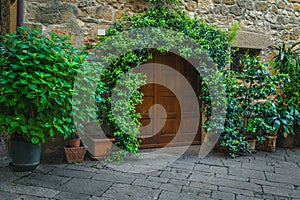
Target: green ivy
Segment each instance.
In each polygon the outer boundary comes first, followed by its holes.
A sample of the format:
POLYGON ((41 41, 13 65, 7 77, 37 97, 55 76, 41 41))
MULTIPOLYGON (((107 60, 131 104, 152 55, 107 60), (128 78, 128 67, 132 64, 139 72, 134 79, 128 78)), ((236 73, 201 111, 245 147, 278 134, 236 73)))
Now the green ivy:
MULTIPOLYGON (((111 100, 111 96, 118 80, 132 68, 136 67, 152 58, 152 49, 137 49, 134 51, 127 51, 133 46, 135 41, 129 41, 119 36, 126 31, 134 31, 140 28, 149 28, 148 38, 152 30, 156 35, 158 30, 161 35, 160 39, 155 38, 151 41, 154 46, 159 44, 160 48, 156 50, 162 52, 166 52, 172 49, 176 49, 183 58, 196 58, 201 59, 203 56, 203 52, 207 52, 219 69, 224 69, 224 67, 229 60, 229 53, 228 49, 232 41, 227 38, 233 38, 236 33, 236 28, 231 32, 223 32, 215 26, 212 26, 201 20, 192 19, 185 15, 183 11, 159 6, 156 6, 143 13, 130 17, 126 16, 109 28, 106 36, 101 36, 95 48, 101 52, 125 53, 121 57, 116 58, 109 54, 101 56, 104 63, 110 60, 115 60, 102 72, 100 86, 106 90, 97 90, 102 92, 98 99, 103 99, 97 103, 98 107, 98 115, 102 122, 108 124, 112 128, 113 135, 117 137, 117 145, 123 149, 115 154, 118 158, 122 155, 126 155, 129 153, 137 153, 140 142, 137 138, 139 133, 138 130, 127 129, 126 127, 133 127, 122 119, 118 119, 112 114, 111 100), (193 41, 200 46, 193 49, 185 43, 186 38, 192 38, 193 41), (167 33, 164 29, 176 32, 176 37, 167 33), (154 28, 161 28, 159 30, 154 28)), ((208 88, 205 84, 209 80, 213 88, 219 88, 221 78, 224 72, 209 71, 209 69, 203 69, 203 66, 197 66, 199 72, 199 76, 206 76, 203 80, 203 90, 200 97, 207 109, 203 111, 208 113, 205 116, 209 116, 212 111, 208 88)), ((131 100, 127 102, 118 102, 118 108, 128 114, 123 108, 128 108, 131 119, 138 128, 140 125, 139 121, 140 115, 135 113, 135 105, 141 102, 142 94, 138 92, 130 93, 124 93, 117 91, 124 97, 131 100)), ((137 88, 145 83, 143 78, 139 81, 133 79, 127 82, 126 86, 135 87, 137 88)), ((140 42, 147 40, 146 36, 136 31, 136 36, 140 38, 140 42)), ((226 100, 220 99, 219 106, 226 100)))
POLYGON ((5 35, 0 38, 1 44, 0 53, 0 127, 4 126, 7 132, 16 136, 20 136, 30 142, 37 144, 44 142, 46 137, 55 138, 56 134, 60 134, 66 137, 77 137, 73 119, 72 106, 73 85, 78 70, 86 58, 86 55, 80 50, 73 47, 68 38, 49 33, 49 37, 42 35, 40 31, 36 29, 29 31, 27 27, 23 27, 18 30, 19 36, 15 33, 5 35))
POLYGON ((228 62, 229 57, 229 53, 228 49, 232 41, 227 38, 233 39, 237 31, 236 27, 231 30, 233 31, 227 33, 222 31, 215 26, 209 25, 205 22, 201 20, 192 19, 188 16, 182 11, 178 11, 162 7, 155 7, 144 13, 139 14, 132 17, 126 17, 108 29, 108 35, 114 35, 120 33, 124 31, 133 30, 137 28, 156 27, 169 29, 174 31, 183 33, 187 36, 191 38, 205 50, 207 51, 209 55, 217 65, 219 68, 223 68, 228 62))

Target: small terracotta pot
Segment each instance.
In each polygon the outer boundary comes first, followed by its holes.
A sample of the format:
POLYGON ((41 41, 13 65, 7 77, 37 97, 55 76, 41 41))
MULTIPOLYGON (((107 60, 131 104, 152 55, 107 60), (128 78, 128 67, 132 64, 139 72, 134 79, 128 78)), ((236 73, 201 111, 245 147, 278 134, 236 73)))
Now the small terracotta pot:
POLYGON ((248 143, 247 149, 248 147, 248 150, 254 151, 256 146, 257 139, 249 139, 247 140, 249 144, 248 143))
POLYGON ((262 146, 262 150, 270 152, 275 152, 276 146, 276 141, 277 135, 273 136, 267 135, 264 136, 266 139, 263 144, 262 146))
POLYGON ((68 142, 68 146, 71 147, 79 147, 81 142, 80 139, 69 139, 68 142))

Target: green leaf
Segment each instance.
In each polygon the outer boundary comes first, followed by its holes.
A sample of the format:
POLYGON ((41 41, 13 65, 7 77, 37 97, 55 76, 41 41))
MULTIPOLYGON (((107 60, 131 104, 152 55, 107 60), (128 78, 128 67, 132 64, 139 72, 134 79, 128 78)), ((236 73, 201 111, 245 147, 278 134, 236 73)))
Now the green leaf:
POLYGON ((21 129, 23 133, 28 133, 27 127, 25 126, 21 126, 21 129))
POLYGON ((33 137, 32 136, 31 141, 33 144, 38 144, 39 142, 39 138, 35 137, 33 137))
POLYGON ((275 130, 278 130, 280 128, 281 124, 280 120, 276 119, 278 120, 275 120, 273 126, 275 130))
POLYGON ((55 133, 52 128, 51 128, 49 132, 50 137, 54 137, 55 135, 55 133))
POLYGON ((36 90, 37 88, 37 86, 33 84, 30 84, 28 87, 32 90, 36 90))
POLYGON ((14 127, 18 127, 20 125, 16 122, 14 121, 10 123, 10 126, 14 127))
POLYGON ((16 128, 14 127, 9 126, 7 129, 7 132, 10 134, 14 134, 16 132, 16 128))
POLYGON ((33 93, 27 93, 27 96, 26 97, 30 99, 31 99, 35 98, 35 94, 33 93))
POLYGON ((5 102, 7 100, 6 96, 2 95, 0 95, 0 103, 5 102))

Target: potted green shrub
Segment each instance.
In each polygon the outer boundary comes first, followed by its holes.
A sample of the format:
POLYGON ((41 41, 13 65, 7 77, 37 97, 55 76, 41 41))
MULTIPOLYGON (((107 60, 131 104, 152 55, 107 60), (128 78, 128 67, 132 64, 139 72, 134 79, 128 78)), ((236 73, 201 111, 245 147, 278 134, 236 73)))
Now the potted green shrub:
POLYGON ((263 127, 264 133, 263 137, 264 135, 265 140, 262 145, 262 150, 273 152, 276 150, 276 141, 278 133, 279 130, 281 125, 281 121, 280 119, 281 117, 277 111, 277 107, 275 103, 270 101, 268 102, 262 103, 261 106, 263 107, 264 115, 265 122, 263 127))
POLYGON ((263 139, 263 131, 264 120, 263 115, 264 109, 261 102, 269 101, 268 98, 272 95, 276 95, 276 85, 273 78, 268 71, 267 65, 261 62, 259 57, 253 57, 246 55, 241 59, 241 63, 243 67, 243 71, 239 75, 240 84, 237 87, 237 102, 240 109, 240 116, 243 125, 241 130, 242 132, 251 144, 251 150, 254 150, 255 145, 254 143, 258 140, 260 143, 263 139))
POLYGON ((286 130, 282 129, 279 133, 280 138, 282 138, 283 146, 288 147, 293 147, 294 139, 296 133, 299 133, 299 130, 294 130, 299 128, 299 115, 300 83, 300 42, 295 43, 289 46, 283 42, 281 45, 272 47, 275 53, 276 53, 273 59, 273 68, 275 73, 283 73, 288 75, 290 80, 284 82, 284 87, 280 96, 279 100, 282 101, 278 104, 281 108, 279 112, 283 114, 289 112, 292 116, 294 120, 288 122, 291 128, 286 128, 286 130))
POLYGON ((82 54, 81 50, 75 49, 66 37, 62 37, 51 33, 46 38, 38 29, 29 30, 25 26, 18 29, 18 34, 14 33, 5 35, 0 37, 1 42, 0 67, 0 108, 1 112, 0 117, 0 127, 4 127, 6 131, 11 137, 11 145, 12 165, 18 170, 32 170, 40 163, 41 145, 48 138, 54 139, 57 134, 61 134, 66 136, 76 132, 74 125, 72 113, 72 105, 73 83, 78 69, 86 56, 82 54))
POLYGON ((278 109, 278 119, 280 122, 279 134, 282 144, 280 144, 282 147, 287 148, 293 148, 294 144, 295 132, 295 125, 298 125, 299 121, 299 114, 298 110, 294 106, 284 102, 283 103, 281 99, 277 101, 278 109))
POLYGON ((247 120, 244 125, 245 130, 244 131, 247 140, 249 144, 248 145, 248 149, 252 151, 252 152, 255 151, 257 141, 261 142, 262 140, 262 126, 264 122, 264 119, 261 117, 257 117, 258 116, 249 118, 245 119, 247 120))
MULTIPOLYGON (((73 131, 66 133, 64 136, 66 143, 64 147, 65 154, 67 162, 68 163, 79 163, 83 161, 87 150, 87 146, 81 142, 81 137, 83 137, 84 136, 82 131, 78 130, 75 127, 71 129, 73 130, 73 131)), ((84 123, 80 123, 77 121, 73 121, 74 125, 77 124, 77 126, 83 126, 84 123)))
POLYGON ((276 143, 276 139, 279 133, 281 133, 286 136, 289 135, 293 134, 293 125, 294 117, 292 112, 288 109, 287 110, 287 105, 280 105, 280 101, 277 101, 273 102, 267 102, 263 104, 264 110, 263 116, 265 117, 264 129, 266 141, 264 143, 263 148, 264 150, 273 152, 275 151, 276 143))

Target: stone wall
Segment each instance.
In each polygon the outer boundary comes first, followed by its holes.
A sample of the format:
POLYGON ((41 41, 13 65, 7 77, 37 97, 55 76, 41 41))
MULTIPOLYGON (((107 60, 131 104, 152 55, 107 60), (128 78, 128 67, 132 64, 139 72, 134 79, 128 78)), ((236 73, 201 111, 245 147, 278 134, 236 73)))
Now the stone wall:
POLYGON ((9 11, 10 5, 9 0, 0 0, 0 34, 2 34, 2 35, 9 32, 9 27, 10 21, 9 17, 10 17, 9 11))
MULTIPOLYGON (((211 24, 214 24, 226 29, 231 23, 240 22, 241 30, 248 32, 248 37, 252 37, 250 33, 256 33, 269 37, 271 43, 276 44, 283 40, 288 42, 293 41, 300 41, 300 0, 256 0, 252 1, 248 0, 182 0, 181 5, 188 14, 192 17, 203 19, 211 24)), ((132 15, 134 13, 142 12, 151 6, 148 1, 138 0, 42 0, 27 0, 25 3, 25 23, 31 25, 39 26, 46 32, 50 31, 71 36, 73 42, 79 45, 88 40, 92 41, 98 35, 98 29, 104 29, 118 19, 124 14, 132 15)), ((260 43, 254 36, 253 43, 260 43)), ((270 44, 265 42, 264 47, 270 44)), ((244 39, 245 35, 239 37, 244 39)), ((262 42, 266 38, 261 38, 262 42)))

